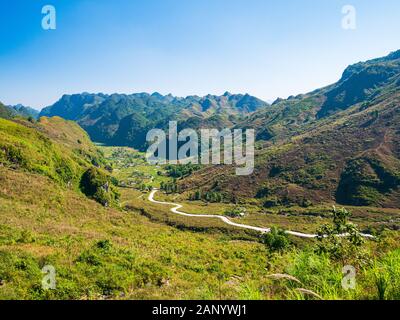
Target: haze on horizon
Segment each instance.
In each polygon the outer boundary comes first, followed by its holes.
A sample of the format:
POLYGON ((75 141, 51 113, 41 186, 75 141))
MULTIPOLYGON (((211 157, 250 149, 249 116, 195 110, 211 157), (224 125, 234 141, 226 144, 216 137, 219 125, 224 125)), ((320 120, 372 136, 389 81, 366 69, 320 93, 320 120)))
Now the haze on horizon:
POLYGON ((15 0, 2 3, 0 25, 0 101, 6 104, 23 104, 39 109, 54 103, 65 93, 93 92, 114 93, 157 92, 179 96, 215 94, 220 95, 227 91, 234 93, 248 93, 265 100, 308 92, 337 81, 348 64, 386 55, 399 48, 397 39, 400 32, 400 2, 396 0, 383 0, 375 3, 358 0, 350 1, 357 11, 357 28, 353 30, 342 29, 342 9, 349 1, 336 0, 317 3, 312 0, 295 1, 237 0, 155 0, 139 1, 117 0, 113 1, 99 0, 41 1, 15 0), (46 30, 41 28, 42 6, 53 4, 57 11, 57 30, 46 30))

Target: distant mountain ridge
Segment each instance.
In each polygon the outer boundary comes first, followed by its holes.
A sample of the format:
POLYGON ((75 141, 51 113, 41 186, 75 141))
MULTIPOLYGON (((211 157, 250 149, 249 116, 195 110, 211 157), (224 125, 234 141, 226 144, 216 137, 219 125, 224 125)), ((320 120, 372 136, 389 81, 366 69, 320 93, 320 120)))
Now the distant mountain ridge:
POLYGON ((21 104, 16 104, 18 105, 10 105, 8 106, 12 111, 15 115, 17 115, 28 118, 28 117, 32 117, 36 119, 38 118, 40 112, 37 110, 28 106, 25 106, 21 104))
POLYGON ((26 118, 32 117, 33 118, 37 119, 39 115, 39 111, 36 110, 30 107, 22 106, 24 105, 20 104, 13 106, 6 106, 0 102, 0 118, 10 119, 16 116, 20 116, 26 118))
POLYGON ((230 127, 242 120, 246 116, 262 108, 269 106, 266 102, 247 94, 231 94, 227 91, 223 96, 209 95, 202 97, 197 96, 177 97, 170 95, 162 95, 156 92, 152 94, 144 93, 128 94, 94 94, 86 93, 70 95, 65 95, 57 102, 41 111, 40 116, 59 116, 68 120, 73 120, 79 123, 89 134, 94 141, 117 145, 126 145, 138 148, 144 148, 145 142, 145 132, 154 128, 163 128, 172 120, 176 120, 183 125, 187 124, 194 125, 194 129, 205 126, 209 123, 217 127, 230 127))

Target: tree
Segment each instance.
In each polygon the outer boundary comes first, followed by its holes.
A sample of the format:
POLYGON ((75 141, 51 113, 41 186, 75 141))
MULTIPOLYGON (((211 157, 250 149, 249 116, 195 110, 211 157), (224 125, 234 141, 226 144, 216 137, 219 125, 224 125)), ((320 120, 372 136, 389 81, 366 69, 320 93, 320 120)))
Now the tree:
POLYGON ((333 216, 333 223, 322 226, 318 231, 318 238, 319 242, 317 248, 317 253, 325 253, 334 259, 341 260, 344 264, 348 260, 357 259, 362 257, 363 253, 359 248, 365 243, 357 226, 347 220, 352 214, 344 208, 338 210, 334 206, 332 212, 333 216))
POLYGON ((107 207, 118 202, 120 195, 118 191, 112 183, 111 177, 101 170, 93 167, 87 170, 81 177, 80 186, 81 191, 87 196, 107 207))
POLYGON ((287 235, 284 230, 279 229, 275 227, 273 227, 269 233, 265 233, 263 236, 263 243, 271 250, 269 251, 277 252, 281 252, 288 248, 290 246, 290 242, 287 235))
POLYGON ((167 183, 162 182, 160 185, 160 189, 164 191, 166 192, 164 193, 170 194, 175 193, 179 193, 180 189, 175 179, 171 182, 167 182, 167 183))

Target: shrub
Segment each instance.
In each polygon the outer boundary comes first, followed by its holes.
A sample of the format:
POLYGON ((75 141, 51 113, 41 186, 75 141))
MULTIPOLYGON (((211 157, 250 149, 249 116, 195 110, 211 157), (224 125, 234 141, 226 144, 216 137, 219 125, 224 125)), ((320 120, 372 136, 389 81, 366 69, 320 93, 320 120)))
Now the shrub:
POLYGON ((271 196, 272 195, 274 191, 272 187, 268 184, 266 184, 261 187, 261 188, 257 190, 256 197, 257 198, 259 199, 271 196))
POLYGON ((97 242, 96 246, 98 246, 96 247, 105 251, 110 251, 112 248, 112 244, 110 240, 102 240, 98 242, 97 242))
POLYGON ((177 184, 175 179, 171 182, 166 182, 168 183, 161 182, 160 189, 164 191, 168 194, 177 193, 179 193, 179 188, 178 184, 177 184))
POLYGON ((247 209, 239 207, 235 207, 233 208, 227 209, 224 213, 224 215, 234 218, 238 217, 242 217, 245 214, 246 210, 247 209))
POLYGON ((264 202, 263 206, 266 208, 271 208, 279 206, 282 204, 280 200, 276 197, 268 197, 264 202))
POLYGON ((57 175, 58 175, 62 182, 66 183, 70 183, 74 180, 75 176, 74 172, 72 168, 72 165, 66 161, 61 159, 60 158, 57 162, 55 170, 57 175))
POLYGON ((311 201, 307 199, 302 199, 300 202, 300 206, 304 208, 308 208, 312 206, 313 206, 313 205, 312 201, 311 201))
POLYGON ((8 145, 2 147, 3 151, 5 154, 5 160, 10 163, 16 165, 23 167, 26 167, 28 163, 27 159, 24 157, 20 149, 10 145, 8 145))
MULTIPOLYGON (((197 190, 197 191, 189 196, 189 200, 192 201, 198 201, 200 200, 211 203, 220 203, 227 199, 227 197, 223 194, 219 192, 209 191, 205 191, 197 190)), ((233 203, 234 199, 232 198, 233 203)))
POLYGON ((317 252, 328 254, 332 259, 340 260, 344 263, 349 260, 356 261, 363 258, 363 253, 360 249, 364 242, 364 241, 357 226, 347 221, 352 214, 344 208, 338 210, 334 207, 332 211, 333 217, 333 223, 329 225, 328 224, 321 227, 318 231, 318 236, 319 244, 318 242, 317 252))
POLYGON ((180 165, 167 165, 165 168, 167 172, 168 176, 172 177, 173 178, 181 178, 189 176, 194 172, 199 170, 201 169, 201 165, 196 165, 189 163, 190 164, 180 165))
POLYGON ((87 196, 102 204, 104 206, 109 206, 118 202, 119 198, 119 194, 113 185, 111 177, 106 174, 102 171, 96 168, 92 167, 85 172, 82 177, 80 183, 80 187, 83 193, 87 196))
POLYGON ((287 235, 284 230, 279 229, 275 227, 273 227, 270 232, 263 235, 263 243, 268 247, 270 251, 277 252, 281 252, 288 248, 290 246, 290 242, 287 235))

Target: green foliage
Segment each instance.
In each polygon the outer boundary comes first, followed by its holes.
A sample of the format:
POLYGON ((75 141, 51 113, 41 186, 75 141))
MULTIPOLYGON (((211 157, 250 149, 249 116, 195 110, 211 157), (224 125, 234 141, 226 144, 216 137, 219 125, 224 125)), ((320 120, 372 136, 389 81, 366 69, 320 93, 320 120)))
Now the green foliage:
POLYGON ((7 119, 8 119, 12 118, 13 114, 11 110, 7 107, 5 106, 0 102, 0 118, 7 119))
POLYGON ((29 128, 19 124, 0 119, 0 161, 8 166, 24 169, 33 172, 43 174, 60 183, 65 184, 70 184, 78 181, 82 169, 81 164, 81 159, 77 159, 69 150, 65 150, 61 145, 53 142, 48 138, 34 129, 29 128))
POLYGON ((380 300, 400 300, 400 250, 395 250, 384 257, 379 261, 375 261, 374 269, 372 270, 373 278, 375 284, 376 290, 376 298, 380 300))
POLYGON ((211 203, 219 203, 223 202, 226 198, 222 193, 214 191, 207 191, 197 190, 197 191, 189 196, 189 200, 194 201, 203 201, 211 203))
POLYGON ((168 176, 172 177, 173 178, 183 178, 191 175, 192 173, 201 169, 201 165, 187 164, 183 165, 168 165, 164 168, 167 172, 168 176))
POLYGON ((272 196, 275 191, 275 188, 268 183, 265 183, 264 185, 257 190, 256 197, 257 198, 261 199, 262 198, 272 196))
POLYGON ((26 167, 28 163, 28 161, 24 156, 20 149, 15 147, 11 145, 7 145, 2 147, 2 151, 5 157, 5 161, 6 161, 14 165, 21 167, 26 167))
POLYGON ((96 168, 92 167, 85 172, 82 176, 80 183, 80 187, 83 193, 87 196, 92 198, 96 201, 100 203, 104 206, 109 206, 117 204, 119 199, 119 194, 117 190, 113 185, 110 176, 103 171, 96 168))
POLYGON ((388 168, 379 161, 368 157, 350 160, 341 176, 341 179, 336 194, 337 201, 340 203, 359 206, 363 206, 378 205, 384 194, 396 188, 400 185, 400 175, 395 171, 388 168))
POLYGON ((342 266, 338 265, 325 254, 317 254, 307 248, 303 250, 295 250, 288 253, 288 257, 289 261, 287 266, 284 271, 286 273, 297 279, 300 283, 291 281, 286 283, 286 287, 288 291, 286 299, 292 299, 299 300, 314 298, 311 296, 306 296, 299 293, 298 288, 305 288, 314 292, 326 299, 338 299, 339 297, 343 297, 343 291, 341 283, 343 276, 342 271, 341 273, 342 266))
POLYGON ((129 251, 123 250, 116 247, 108 240, 101 240, 94 244, 90 249, 83 251, 77 259, 77 267, 86 277, 95 276, 95 290, 105 296, 114 296, 123 292, 127 292, 128 289, 133 286, 140 288, 151 285, 160 286, 163 278, 167 277, 167 272, 156 263, 152 262, 144 263, 140 263, 134 254, 129 251))
POLYGON ((246 212, 246 208, 236 206, 236 207, 225 210, 224 215, 228 216, 229 217, 235 218, 242 217, 244 216, 246 212))
POLYGON ((386 294, 387 289, 389 284, 388 285, 388 280, 385 274, 377 274, 376 276, 375 283, 377 288, 379 301, 380 300, 385 300, 386 294))
POLYGON ((354 261, 358 263, 360 259, 364 259, 364 252, 360 249, 364 243, 364 241, 357 226, 349 222, 348 220, 351 215, 345 208, 337 209, 334 207, 332 211, 333 217, 333 224, 322 226, 318 231, 318 238, 319 242, 317 248, 317 252, 327 254, 334 259, 343 261, 344 263, 354 261))
POLYGON ((279 229, 275 227, 273 227, 269 233, 265 233, 263 236, 263 242, 271 252, 282 252, 289 248, 290 244, 290 242, 287 235, 284 230, 279 229))
POLYGON ((283 205, 282 204, 281 200, 279 198, 275 196, 271 196, 264 200, 263 207, 266 208, 271 208, 279 206, 283 205))
MULTIPOLYGON (((153 188, 149 185, 144 184, 146 183, 141 183, 138 188, 140 191, 145 192, 153 190, 151 189, 153 188)), ((163 184, 161 187, 162 190, 166 191, 166 186, 163 184)))
POLYGON ((171 182, 161 182, 160 189, 166 192, 167 194, 178 193, 180 192, 180 189, 175 179, 171 182))

